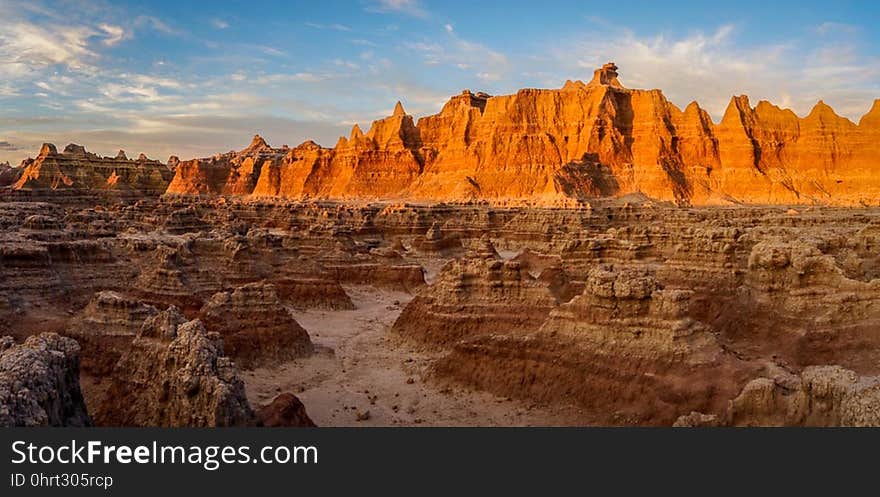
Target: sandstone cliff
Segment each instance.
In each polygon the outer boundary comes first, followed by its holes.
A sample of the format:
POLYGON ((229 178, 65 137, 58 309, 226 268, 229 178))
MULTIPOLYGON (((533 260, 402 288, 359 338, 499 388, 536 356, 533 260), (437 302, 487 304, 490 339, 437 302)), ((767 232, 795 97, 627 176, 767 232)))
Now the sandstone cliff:
POLYGON ((177 165, 176 173, 168 188, 168 192, 191 194, 202 194, 211 193, 233 195, 251 194, 264 168, 285 156, 284 149, 273 149, 257 134, 248 147, 238 152, 230 152, 205 159, 197 159, 181 162, 177 165))
POLYGON ((497 203, 573 205, 588 199, 637 193, 684 204, 779 203, 854 205, 877 204, 880 197, 880 100, 858 125, 837 115, 821 100, 805 118, 762 101, 754 108, 745 96, 734 97, 720 123, 716 124, 695 101, 682 110, 668 101, 660 90, 624 89, 614 64, 605 64, 589 83, 567 81, 561 89, 523 89, 512 95, 494 96, 466 91, 450 99, 438 114, 421 118, 416 125, 398 102, 391 116, 374 122, 366 134, 356 125, 348 138, 343 137, 331 150, 309 141, 292 149, 270 149, 260 138, 244 151, 181 163, 168 193, 228 194, 335 199, 401 199, 425 201, 458 201, 487 200, 497 203))

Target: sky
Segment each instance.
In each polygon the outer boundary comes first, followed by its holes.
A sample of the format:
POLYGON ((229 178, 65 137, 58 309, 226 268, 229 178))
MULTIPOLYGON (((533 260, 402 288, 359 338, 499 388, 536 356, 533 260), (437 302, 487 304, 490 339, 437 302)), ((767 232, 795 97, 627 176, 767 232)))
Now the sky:
POLYGON ((244 148, 256 132, 274 146, 296 145, 309 138, 330 147, 357 122, 365 131, 373 120, 389 115, 398 99, 416 118, 438 112, 448 97, 466 89, 506 95, 524 87, 560 88, 567 79, 590 80, 593 70, 609 60, 618 63, 621 83, 630 88, 659 88, 679 108, 696 99, 718 122, 732 95, 749 94, 753 105, 764 99, 805 116, 820 98, 856 123, 880 95, 880 2, 776 1, 661 2, 389 0, 322 1, 0 0, 0 160, 14 163, 36 154, 42 142, 81 144, 102 155, 114 155, 121 147, 132 157, 142 152, 162 160, 173 154, 184 159, 244 148))

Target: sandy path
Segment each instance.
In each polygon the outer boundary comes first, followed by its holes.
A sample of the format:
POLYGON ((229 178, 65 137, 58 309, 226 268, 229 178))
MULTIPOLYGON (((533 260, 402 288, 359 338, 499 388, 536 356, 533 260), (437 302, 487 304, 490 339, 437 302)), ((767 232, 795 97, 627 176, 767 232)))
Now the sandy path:
POLYGON ((310 417, 320 426, 505 426, 574 424, 578 413, 568 409, 551 411, 483 392, 470 391, 459 386, 450 387, 424 378, 432 357, 387 331, 412 296, 405 293, 380 290, 370 287, 346 287, 357 309, 350 311, 318 311, 294 312, 296 319, 310 334, 320 351, 313 356, 272 367, 244 372, 248 397, 253 405, 265 404, 278 393, 288 391, 295 393, 304 403, 310 417))

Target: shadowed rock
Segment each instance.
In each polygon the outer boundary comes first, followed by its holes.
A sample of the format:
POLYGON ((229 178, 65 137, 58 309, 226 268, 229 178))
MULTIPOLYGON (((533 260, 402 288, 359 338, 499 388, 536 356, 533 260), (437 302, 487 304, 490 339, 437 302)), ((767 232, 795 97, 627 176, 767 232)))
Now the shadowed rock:
POLYGON ((15 345, 10 336, 0 339, 0 426, 56 426, 79 427, 92 425, 79 385, 79 345, 73 340, 50 332, 30 337, 23 344, 15 345))

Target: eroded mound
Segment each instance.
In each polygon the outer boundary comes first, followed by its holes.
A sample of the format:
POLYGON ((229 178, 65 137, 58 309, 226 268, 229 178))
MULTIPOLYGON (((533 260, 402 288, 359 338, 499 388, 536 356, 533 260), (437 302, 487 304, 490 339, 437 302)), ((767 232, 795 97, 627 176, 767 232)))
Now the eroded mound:
POLYGON ((200 318, 208 330, 219 333, 223 337, 224 350, 241 367, 246 369, 269 363, 275 363, 310 354, 314 348, 307 332, 296 321, 280 300, 272 284, 252 283, 235 289, 234 291, 217 293, 206 303, 199 313, 200 318))
POLYGON ((502 261, 488 239, 484 239, 477 249, 464 258, 451 261, 441 271, 435 283, 419 292, 407 306, 394 324, 393 331, 430 345, 447 345, 476 334, 499 333, 514 333, 532 330, 540 325, 557 302, 548 286, 532 276, 516 261, 502 261))

